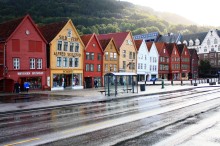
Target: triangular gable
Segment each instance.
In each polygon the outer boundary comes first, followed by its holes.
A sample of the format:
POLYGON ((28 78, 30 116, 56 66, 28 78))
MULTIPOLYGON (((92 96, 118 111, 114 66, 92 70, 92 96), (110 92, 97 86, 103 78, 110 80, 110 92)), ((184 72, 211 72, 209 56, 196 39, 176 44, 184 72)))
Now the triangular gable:
POLYGON ((96 34, 94 32, 93 34, 83 35, 81 36, 81 40, 82 40, 85 46, 85 50, 86 50, 88 45, 89 45, 92 40, 93 36, 95 38, 97 42, 99 47, 100 47, 102 52, 103 52, 103 50, 99 40, 98 39, 96 34))
POLYGON ((150 52, 153 42, 147 42, 146 45, 148 49, 149 53, 150 52))
POLYGON ((137 50, 139 50, 143 41, 144 40, 134 40, 137 50))
POLYGON ((117 33, 113 33, 105 34, 101 34, 97 36, 99 40, 108 39, 114 38, 117 49, 120 50, 120 48, 128 35, 130 32, 119 32, 117 33))
POLYGON ((4 33, 2 33, 5 38, 2 38, 6 41, 8 41, 14 34, 16 32, 26 19, 29 19, 32 25, 36 30, 37 32, 45 43, 47 43, 46 39, 44 37, 36 25, 32 19, 29 15, 27 15, 23 17, 18 19, 14 20, 4 23, 2 23, 2 26, 6 28, 2 28, 0 26, 0 31, 1 29, 0 33, 2 32, 4 33), (6 30, 4 31, 2 31, 2 29, 6 30), (6 25, 9 25, 7 28, 6 25))

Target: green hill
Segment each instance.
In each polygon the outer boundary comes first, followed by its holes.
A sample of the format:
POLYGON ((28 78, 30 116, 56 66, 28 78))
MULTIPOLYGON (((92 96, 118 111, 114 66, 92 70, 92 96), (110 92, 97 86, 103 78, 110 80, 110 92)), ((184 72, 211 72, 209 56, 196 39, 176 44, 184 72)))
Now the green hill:
POLYGON ((204 32, 210 29, 207 27, 198 27, 195 25, 185 25, 186 24, 190 24, 190 22, 184 23, 187 21, 181 17, 175 15, 156 12, 149 8, 134 5, 128 2, 112 0, 0 0, 0 22, 2 22, 29 14, 30 14, 34 21, 40 25, 63 20, 71 18, 73 22, 77 28, 80 34, 87 34, 95 32, 100 34, 105 33, 125 31, 131 30, 133 34, 137 34, 150 32, 157 31, 163 34, 169 32, 177 33, 175 32, 187 33, 204 32), (176 20, 180 23, 184 25, 175 25, 170 19, 176 20))

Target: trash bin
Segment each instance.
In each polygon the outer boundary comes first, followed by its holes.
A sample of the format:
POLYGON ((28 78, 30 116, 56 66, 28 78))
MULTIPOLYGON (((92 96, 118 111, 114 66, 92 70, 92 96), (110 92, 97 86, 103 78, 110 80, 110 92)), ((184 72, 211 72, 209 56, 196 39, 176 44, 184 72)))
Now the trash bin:
POLYGON ((145 91, 145 84, 140 84, 140 89, 141 91, 145 91))
POLYGON ((209 83, 209 79, 207 79, 207 83, 209 83))

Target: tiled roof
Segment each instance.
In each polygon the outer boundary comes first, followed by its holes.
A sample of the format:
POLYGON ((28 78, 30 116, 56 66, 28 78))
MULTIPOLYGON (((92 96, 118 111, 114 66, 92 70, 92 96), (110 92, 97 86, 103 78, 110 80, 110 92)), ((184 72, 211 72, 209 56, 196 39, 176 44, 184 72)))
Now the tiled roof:
POLYGON ((129 33, 130 32, 120 32, 116 33, 112 33, 106 34, 101 34, 97 36, 99 40, 108 39, 109 39, 113 38, 115 41, 116 46, 118 50, 119 50, 121 46, 125 40, 127 36, 129 33))
POLYGON ((174 43, 165 43, 165 45, 170 56, 171 56, 173 50, 175 45, 174 43))
POLYGON ((105 50, 111 39, 103 39, 98 41, 100 42, 100 43, 102 47, 103 51, 105 50))
POLYGON ((184 49, 185 44, 179 44, 178 43, 177 48, 179 52, 179 54, 183 54, 182 53, 184 49))
POLYGON ((38 27, 41 32, 49 44, 52 40, 53 40, 62 29, 67 23, 69 21, 62 21, 64 22, 59 22, 48 24, 41 26, 38 27))
POLYGON ((202 43, 205 38, 207 34, 207 32, 201 32, 203 33, 199 33, 184 35, 182 35, 181 42, 185 41, 183 40, 190 41, 190 40, 195 41, 197 39, 201 40, 200 41, 200 45, 202 43))
POLYGON ((181 35, 180 34, 176 34, 170 33, 168 35, 164 35, 159 37, 158 42, 172 43, 176 43, 181 39, 181 35))
POLYGON ((0 41, 6 41, 16 29, 22 21, 22 20, 27 16, 23 17, 13 20, 5 22, 0 24, 0 41))
POLYGON ((146 43, 148 50, 149 51, 150 51, 152 46, 153 42, 148 42, 146 43))
POLYGON ((89 42, 93 35, 94 34, 87 34, 89 35, 84 35, 80 36, 82 41, 83 41, 84 45, 87 46, 88 42, 89 42))
POLYGON ((158 51, 159 54, 163 49, 165 44, 164 42, 156 42, 155 45, 158 51))
POLYGON ((143 41, 144 40, 134 40, 135 44, 137 48, 138 51, 140 47, 143 41))

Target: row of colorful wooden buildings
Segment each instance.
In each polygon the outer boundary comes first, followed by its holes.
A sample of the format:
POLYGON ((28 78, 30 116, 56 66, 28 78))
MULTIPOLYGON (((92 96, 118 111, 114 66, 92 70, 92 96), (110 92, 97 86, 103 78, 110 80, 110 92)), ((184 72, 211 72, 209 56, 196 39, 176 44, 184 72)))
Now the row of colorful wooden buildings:
POLYGON ((94 34, 80 36, 71 20, 49 24, 41 26, 37 26, 28 14, 27 16, 0 24, 0 91, 9 92, 13 91, 15 82, 19 82, 22 91, 24 82, 29 82, 32 90, 36 89, 39 90, 47 89, 54 90, 62 90, 65 88, 79 89, 86 88, 90 88, 94 86, 94 80, 97 80, 99 86, 103 86, 103 77, 106 73, 113 72, 132 72, 138 75, 138 80, 149 80, 152 78, 161 78, 171 80, 177 80, 188 79, 189 73, 198 74, 198 57, 195 51, 191 50, 189 51, 185 45, 181 45, 161 43, 147 43, 142 40, 138 40, 134 41, 131 32, 124 32, 98 35, 94 34))

